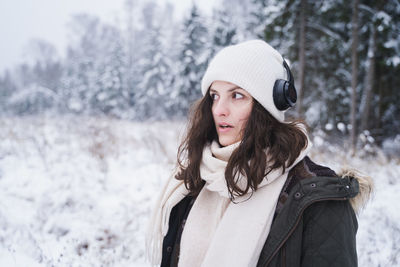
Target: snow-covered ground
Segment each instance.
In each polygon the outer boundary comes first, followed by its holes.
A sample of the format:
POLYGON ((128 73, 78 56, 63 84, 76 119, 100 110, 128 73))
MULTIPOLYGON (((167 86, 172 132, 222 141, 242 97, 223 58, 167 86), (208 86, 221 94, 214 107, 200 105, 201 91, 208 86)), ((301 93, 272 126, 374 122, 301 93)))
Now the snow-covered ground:
MULTIPOLYGON (((0 118, 0 266, 135 266, 139 267, 150 266, 144 262, 144 234, 147 220, 158 191, 174 166, 179 135, 184 131, 184 124, 173 122, 138 123, 100 118, 64 117, 58 118, 29 117, 25 118, 0 118)), ((328 165, 337 171, 344 165, 352 166, 367 173, 374 178, 376 192, 373 199, 360 215, 358 238, 359 266, 400 266, 400 213, 397 207, 400 200, 400 159, 387 160, 382 154, 372 159, 351 159, 343 147, 326 146, 320 138, 315 140, 315 149, 311 156, 316 162, 328 165)))

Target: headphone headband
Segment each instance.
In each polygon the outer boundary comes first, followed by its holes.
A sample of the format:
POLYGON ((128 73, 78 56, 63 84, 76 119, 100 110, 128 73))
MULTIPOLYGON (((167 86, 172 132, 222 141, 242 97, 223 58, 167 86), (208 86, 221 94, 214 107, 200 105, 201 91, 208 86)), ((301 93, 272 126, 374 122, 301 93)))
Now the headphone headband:
POLYGON ((280 79, 276 80, 274 86, 273 91, 273 95, 274 103, 278 110, 285 110, 291 107, 296 103, 297 99, 297 93, 295 88, 294 81, 292 74, 288 65, 284 58, 283 59, 283 65, 286 70, 287 76, 287 80, 280 79))
POLYGON ((287 74, 287 78, 289 82, 290 83, 294 85, 294 80, 290 69, 287 63, 283 57, 283 65, 286 70, 287 74))

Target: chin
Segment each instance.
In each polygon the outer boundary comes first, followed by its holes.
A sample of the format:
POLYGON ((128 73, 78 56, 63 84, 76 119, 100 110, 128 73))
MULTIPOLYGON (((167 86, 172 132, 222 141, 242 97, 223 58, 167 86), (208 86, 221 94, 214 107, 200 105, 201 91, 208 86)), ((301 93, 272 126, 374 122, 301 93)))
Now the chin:
POLYGON ((220 145, 226 147, 224 146, 228 146, 237 142, 238 141, 233 140, 235 139, 229 138, 219 138, 219 141, 220 145))

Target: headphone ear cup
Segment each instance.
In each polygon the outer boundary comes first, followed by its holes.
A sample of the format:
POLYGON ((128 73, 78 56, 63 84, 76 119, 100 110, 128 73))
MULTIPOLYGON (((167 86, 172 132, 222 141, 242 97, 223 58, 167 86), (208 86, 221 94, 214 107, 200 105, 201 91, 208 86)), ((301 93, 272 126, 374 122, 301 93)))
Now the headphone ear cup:
POLYGON ((289 67, 284 59, 283 60, 283 65, 286 70, 287 74, 288 80, 278 79, 275 82, 273 90, 273 97, 274 103, 277 109, 282 111, 294 106, 297 100, 297 93, 294 84, 293 76, 292 75, 289 67))
POLYGON ((284 92, 285 96, 284 98, 290 107, 294 106, 297 100, 297 93, 295 88, 294 85, 289 82, 286 83, 287 86, 284 87, 284 92))
POLYGON ((277 79, 275 82, 273 90, 273 97, 274 103, 278 110, 285 110, 289 108, 290 106, 286 99, 285 91, 288 91, 288 87, 290 87, 289 82, 285 80, 281 79, 277 79))

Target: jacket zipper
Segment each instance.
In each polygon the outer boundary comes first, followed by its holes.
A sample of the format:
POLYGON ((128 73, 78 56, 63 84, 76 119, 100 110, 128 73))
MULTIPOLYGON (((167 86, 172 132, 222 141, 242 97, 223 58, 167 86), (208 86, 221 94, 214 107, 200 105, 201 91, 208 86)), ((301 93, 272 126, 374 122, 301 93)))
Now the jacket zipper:
POLYGON ((302 208, 301 212, 296 221, 295 225, 291 228, 290 232, 286 235, 285 239, 282 241, 269 258, 267 262, 263 266, 267 267, 270 262, 282 246, 288 239, 294 231, 300 221, 301 216, 306 208, 313 204, 317 202, 331 200, 347 200, 347 198, 346 197, 342 197, 340 198, 328 198, 318 199, 311 202, 307 205, 302 208))

